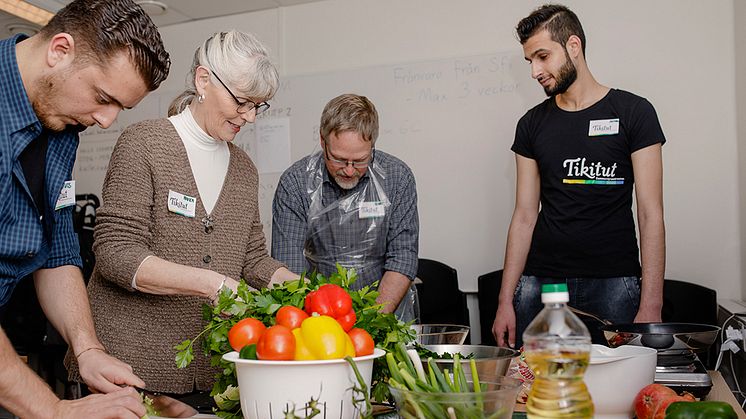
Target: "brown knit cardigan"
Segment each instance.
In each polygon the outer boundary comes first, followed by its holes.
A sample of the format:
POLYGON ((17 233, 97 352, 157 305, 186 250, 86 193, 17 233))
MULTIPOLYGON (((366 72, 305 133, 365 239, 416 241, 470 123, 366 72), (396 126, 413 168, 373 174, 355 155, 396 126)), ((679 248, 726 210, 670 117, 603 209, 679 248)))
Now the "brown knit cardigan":
MULTIPOLYGON (((110 354, 129 364, 151 391, 182 393, 211 388, 216 370, 209 366, 209 358, 202 353, 201 341, 194 343, 195 359, 188 368, 176 368, 174 345, 197 336, 205 324, 201 317, 201 307, 208 299, 184 295, 162 296, 140 292, 132 288, 131 281, 142 261, 151 254, 174 263, 209 269, 236 279, 243 278, 254 288, 266 287, 272 274, 283 265, 268 256, 258 210, 258 173, 248 154, 229 142, 230 160, 223 188, 212 212, 214 229, 208 233, 202 221, 206 214, 201 202, 185 148, 173 125, 166 119, 142 122, 128 127, 119 138, 113 151, 103 188, 103 204, 98 212, 94 247, 96 263, 88 289, 97 335, 110 354), (196 216, 192 218, 169 212, 167 205, 169 190, 197 198, 196 216)), ((74 357, 68 353, 67 362, 72 380, 81 381, 74 357)))

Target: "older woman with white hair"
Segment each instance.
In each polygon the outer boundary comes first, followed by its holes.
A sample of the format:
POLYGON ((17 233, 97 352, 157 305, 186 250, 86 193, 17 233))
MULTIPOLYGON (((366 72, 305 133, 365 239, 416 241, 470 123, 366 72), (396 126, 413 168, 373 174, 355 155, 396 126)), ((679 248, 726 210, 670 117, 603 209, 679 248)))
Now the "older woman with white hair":
MULTIPOLYGON (((268 255, 258 209, 258 172, 249 155, 231 142, 244 126, 269 107, 268 101, 278 89, 278 75, 261 43, 252 35, 233 30, 214 34, 197 49, 188 80, 188 89, 172 102, 168 119, 144 121, 128 127, 117 141, 103 186, 103 204, 98 213, 94 247, 96 263, 88 288, 97 333, 106 351, 129 364, 151 391, 183 394, 212 388, 215 370, 210 367, 210 359, 195 350, 195 360, 186 369, 176 369, 173 345, 199 334, 205 324, 201 316, 201 304, 215 301, 219 292, 226 287, 235 290, 241 277, 254 288, 299 277, 268 255)), ((80 381, 74 360, 69 355, 71 378, 80 381)))

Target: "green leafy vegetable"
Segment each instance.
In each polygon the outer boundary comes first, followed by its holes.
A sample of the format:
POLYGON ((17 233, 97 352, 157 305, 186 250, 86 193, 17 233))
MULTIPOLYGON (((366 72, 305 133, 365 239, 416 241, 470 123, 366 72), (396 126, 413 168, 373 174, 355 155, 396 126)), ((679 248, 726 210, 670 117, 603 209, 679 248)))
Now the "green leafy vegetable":
POLYGON ((475 359, 470 360, 471 379, 467 380, 466 373, 461 363, 462 358, 458 353, 453 355, 453 381, 448 370, 441 371, 431 357, 427 359, 428 372, 423 372, 419 367, 423 364, 415 350, 407 351, 403 344, 397 344, 395 350, 385 355, 391 371, 389 383, 392 387, 403 391, 398 402, 399 416, 406 419, 493 419, 501 416, 504 412, 500 411, 493 414, 486 413, 481 386, 477 372, 475 359), (473 398, 449 397, 452 393, 473 393, 473 398))
MULTIPOLYGON (((378 296, 377 283, 354 290, 349 289, 357 278, 354 268, 348 270, 337 264, 337 271, 326 277, 318 273, 312 273, 306 278, 288 282, 259 290, 250 290, 243 280, 239 283, 236 295, 227 290, 223 290, 218 297, 218 303, 213 307, 205 305, 202 312, 203 318, 207 323, 203 331, 193 339, 184 341, 173 347, 177 352, 175 357, 176 365, 180 368, 184 368, 194 360, 194 343, 199 342, 204 353, 210 357, 212 366, 221 368, 211 392, 212 397, 225 393, 229 386, 237 387, 237 381, 234 364, 223 360, 221 356, 233 350, 228 343, 227 334, 231 327, 240 320, 247 317, 256 318, 268 326, 275 325, 275 315, 281 306, 288 305, 303 308, 305 296, 310 292, 327 283, 336 284, 347 290, 350 294, 357 317, 355 327, 365 329, 373 337, 377 347, 389 351, 393 350, 397 344, 406 344, 414 340, 415 332, 409 325, 400 321, 392 314, 384 314, 380 312, 381 305, 375 303, 378 296)), ((373 372, 371 393, 374 400, 380 402, 392 399, 387 386, 389 368, 383 357, 375 360, 373 372)), ((240 407, 237 403, 229 408, 219 407, 215 413, 220 417, 226 419, 242 418, 240 407)))
POLYGON ((146 414, 140 419, 149 419, 149 416, 160 416, 158 411, 154 408, 153 403, 154 403, 153 399, 145 395, 141 392, 139 392, 142 403, 146 410, 146 414))
MULTIPOLYGON (((415 348, 421 359, 425 359, 429 358, 438 359, 454 359, 454 354, 448 353, 449 352, 438 353, 430 350, 419 344, 415 344, 415 348)), ((461 359, 471 359, 475 356, 473 353, 465 354, 458 354, 461 359)))

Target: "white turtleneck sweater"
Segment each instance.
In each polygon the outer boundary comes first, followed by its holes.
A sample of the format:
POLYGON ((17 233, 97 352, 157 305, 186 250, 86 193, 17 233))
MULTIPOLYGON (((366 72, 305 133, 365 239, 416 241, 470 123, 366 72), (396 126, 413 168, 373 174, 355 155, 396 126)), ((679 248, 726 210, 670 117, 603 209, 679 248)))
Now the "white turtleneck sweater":
POLYGON ((226 142, 213 139, 198 125, 188 106, 180 114, 169 117, 169 121, 173 124, 185 147, 201 200, 207 214, 211 213, 220 194, 227 172, 230 159, 230 153, 226 142))

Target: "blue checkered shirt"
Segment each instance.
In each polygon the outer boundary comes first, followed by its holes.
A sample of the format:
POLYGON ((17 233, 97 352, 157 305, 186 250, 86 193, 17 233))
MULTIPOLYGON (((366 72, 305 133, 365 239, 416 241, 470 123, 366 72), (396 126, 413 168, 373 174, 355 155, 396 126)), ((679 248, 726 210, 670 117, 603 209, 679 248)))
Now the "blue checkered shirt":
POLYGON ((65 265, 82 266, 77 238, 73 229, 72 218, 73 206, 55 211, 55 204, 65 181, 70 180, 78 142, 78 130, 68 129, 62 132, 50 132, 46 161, 45 191, 47 208, 44 214, 40 214, 34 203, 25 179, 19 156, 29 143, 40 135, 42 127, 26 94, 17 64, 15 49, 16 44, 26 38, 23 34, 0 41, 0 88, 3 92, 0 101, 0 305, 6 304, 17 283, 24 277, 41 268, 52 268, 65 265))
MULTIPOLYGON (((310 193, 317 185, 308 185, 309 179, 307 168, 310 159, 319 159, 316 167, 321 167, 323 172, 322 196, 324 208, 343 197, 348 196, 364 188, 371 180, 368 170, 356 187, 348 191, 339 187, 326 170, 321 153, 317 152, 301 159, 285 171, 281 177, 273 200, 272 247, 272 257, 284 263, 295 273, 317 269, 328 276, 334 268, 333 263, 313 267, 303 254, 308 232, 307 218, 311 199, 310 193)), ((417 275, 418 235, 419 230, 416 187, 414 176, 409 167, 400 160, 380 150, 375 151, 375 164, 380 165, 386 175, 380 179, 383 190, 391 203, 388 214, 387 230, 381 240, 383 258, 369 257, 375 265, 363 270, 358 281, 353 285, 357 288, 379 280, 386 271, 398 272, 412 279, 417 275)), ((356 229, 345 229, 343 225, 332 232, 316 233, 317 239, 335 243, 314 243, 316 250, 321 253, 330 248, 340 249, 354 247, 355 243, 365 240, 356 229)), ((320 259, 335 260, 341 255, 320 254, 320 259)), ((363 255, 367 258, 372 255, 363 255)))

